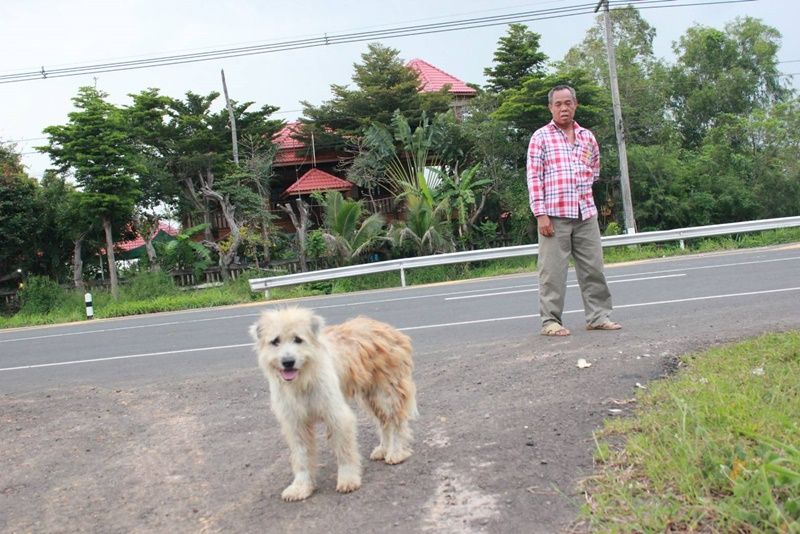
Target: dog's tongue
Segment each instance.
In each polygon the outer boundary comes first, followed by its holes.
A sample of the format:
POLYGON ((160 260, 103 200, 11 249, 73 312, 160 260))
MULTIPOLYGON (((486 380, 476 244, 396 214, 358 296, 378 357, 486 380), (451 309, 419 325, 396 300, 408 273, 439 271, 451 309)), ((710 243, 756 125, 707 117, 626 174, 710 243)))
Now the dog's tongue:
POLYGON ((295 379, 296 378, 298 374, 298 370, 294 369, 291 370, 283 369, 280 372, 280 373, 283 379, 287 381, 291 381, 295 379))

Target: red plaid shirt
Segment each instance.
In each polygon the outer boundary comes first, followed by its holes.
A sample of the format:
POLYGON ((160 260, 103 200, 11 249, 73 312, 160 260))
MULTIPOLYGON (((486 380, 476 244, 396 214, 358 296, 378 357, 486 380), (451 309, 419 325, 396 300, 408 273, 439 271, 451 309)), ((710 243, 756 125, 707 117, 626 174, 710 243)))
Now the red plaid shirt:
POLYGON ((598 145, 591 131, 580 126, 574 121, 575 144, 570 145, 566 135, 552 121, 532 134, 529 145, 527 159, 527 183, 531 210, 535 216, 545 215, 558 217, 587 219, 598 214, 592 192, 592 184, 599 176, 600 162, 598 145))

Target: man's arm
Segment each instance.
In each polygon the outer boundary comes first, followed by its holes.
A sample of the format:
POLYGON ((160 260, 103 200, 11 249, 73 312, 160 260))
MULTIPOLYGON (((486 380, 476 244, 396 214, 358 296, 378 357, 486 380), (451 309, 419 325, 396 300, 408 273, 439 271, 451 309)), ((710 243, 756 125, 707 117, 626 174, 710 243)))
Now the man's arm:
POLYGON ((544 152, 542 140, 533 135, 529 143, 527 158, 527 184, 529 196, 529 202, 532 213, 537 217, 545 214, 544 191, 544 152))
POLYGON ((593 171, 594 181, 598 180, 600 176, 600 155, 599 146, 593 134, 592 134, 591 138, 592 156, 591 155, 590 165, 593 171))
POLYGON ((554 235, 554 230, 545 209, 544 194, 544 149, 542 140, 533 135, 529 143, 527 159, 527 183, 531 210, 537 220, 537 225, 539 233, 544 236, 548 237, 554 235))

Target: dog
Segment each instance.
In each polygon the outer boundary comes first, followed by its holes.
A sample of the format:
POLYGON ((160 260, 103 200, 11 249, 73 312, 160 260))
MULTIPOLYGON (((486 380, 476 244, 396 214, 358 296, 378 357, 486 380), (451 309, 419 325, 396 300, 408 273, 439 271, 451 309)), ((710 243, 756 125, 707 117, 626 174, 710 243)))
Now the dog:
POLYGON ((359 317, 338 325, 325 326, 322 317, 305 308, 285 308, 265 311, 250 329, 259 364, 269 383, 271 408, 281 426, 282 433, 289 446, 294 480, 280 495, 287 501, 303 500, 313 494, 316 462, 315 423, 324 423, 338 464, 336 491, 347 493, 360 489, 362 471, 357 439, 357 419, 347 400, 355 398, 376 419, 380 441, 370 455, 370 459, 392 464, 401 463, 411 455, 412 432, 408 422, 417 417, 416 388, 412 378, 412 347, 409 337, 387 324, 365 317, 359 317))

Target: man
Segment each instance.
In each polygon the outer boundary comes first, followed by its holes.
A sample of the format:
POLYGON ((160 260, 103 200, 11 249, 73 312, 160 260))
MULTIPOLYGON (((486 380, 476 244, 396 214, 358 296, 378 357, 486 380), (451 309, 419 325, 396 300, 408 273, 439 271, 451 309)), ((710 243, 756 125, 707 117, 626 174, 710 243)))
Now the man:
POLYGON ((593 197, 592 184, 599 176, 600 163, 598 145, 591 131, 580 126, 573 118, 578 104, 574 88, 560 84, 548 92, 548 105, 553 121, 533 133, 529 144, 527 162, 527 181, 531 209, 537 220, 539 235, 539 256, 538 260, 540 317, 542 321, 542 336, 567 336, 571 333, 563 326, 562 318, 570 254, 574 258, 588 330, 619 330, 621 325, 609 319, 612 308, 611 297, 603 271, 603 256, 596 208, 593 197))

